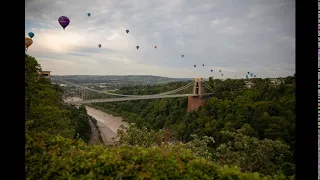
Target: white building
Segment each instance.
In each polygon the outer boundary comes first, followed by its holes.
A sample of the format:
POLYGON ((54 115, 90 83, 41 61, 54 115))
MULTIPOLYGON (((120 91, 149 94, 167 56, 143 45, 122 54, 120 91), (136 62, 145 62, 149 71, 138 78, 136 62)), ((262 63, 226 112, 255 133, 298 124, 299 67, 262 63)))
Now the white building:
POLYGON ((282 81, 281 79, 273 78, 268 79, 270 80, 270 84, 273 85, 280 85, 282 81))
POLYGON ((246 87, 249 88, 251 88, 255 85, 250 81, 246 81, 244 82, 246 87))

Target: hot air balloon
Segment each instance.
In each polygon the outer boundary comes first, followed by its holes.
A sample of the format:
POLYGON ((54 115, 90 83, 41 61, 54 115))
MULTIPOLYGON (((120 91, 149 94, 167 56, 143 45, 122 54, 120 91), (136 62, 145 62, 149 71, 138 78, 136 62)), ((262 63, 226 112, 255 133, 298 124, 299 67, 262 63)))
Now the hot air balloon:
POLYGON ((136 46, 136 49, 139 49, 139 46, 136 46))
POLYGON ((250 74, 250 72, 247 72, 247 74, 250 74))
POLYGON ((254 75, 254 78, 256 78, 256 75, 254 75))
POLYGON ((218 71, 221 72, 221 70, 218 71))
POLYGON ((201 65, 204 66, 204 64, 201 65))
POLYGON ((65 28, 69 25, 70 21, 68 17, 64 16, 60 16, 58 20, 59 24, 63 27, 63 30, 65 30, 65 28))
POLYGON ((25 47, 27 48, 33 44, 33 40, 30 38, 26 37, 25 40, 25 47))
POLYGON ((28 34, 30 38, 33 38, 34 37, 34 33, 33 32, 29 32, 28 34))
POLYGON ((223 76, 223 74, 220 75, 223 76))
POLYGON ((91 13, 87 13, 88 17, 92 16, 91 15, 91 13))
POLYGON ((100 49, 102 45, 100 44, 98 44, 98 46, 100 49))
POLYGON ((158 46, 153 47, 156 49, 157 47, 158 46))
POLYGON ((126 30, 126 33, 129 33, 129 30, 126 30))
POLYGON ((182 59, 184 56, 185 55, 181 55, 182 59))
POLYGON ((250 73, 251 78, 253 75, 253 73, 250 73))
POLYGON ((213 72, 213 70, 210 71, 213 72))
POLYGON ((193 66, 196 67, 196 65, 193 66))

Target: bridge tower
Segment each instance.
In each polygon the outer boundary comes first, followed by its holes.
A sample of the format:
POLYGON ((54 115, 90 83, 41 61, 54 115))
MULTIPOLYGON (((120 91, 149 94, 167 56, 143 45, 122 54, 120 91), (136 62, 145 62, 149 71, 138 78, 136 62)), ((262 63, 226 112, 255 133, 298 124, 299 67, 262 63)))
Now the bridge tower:
POLYGON ((201 106, 206 106, 207 104, 207 100, 204 96, 203 78, 195 78, 193 90, 193 94, 196 96, 188 96, 188 103, 187 112, 191 112, 196 110, 201 106))

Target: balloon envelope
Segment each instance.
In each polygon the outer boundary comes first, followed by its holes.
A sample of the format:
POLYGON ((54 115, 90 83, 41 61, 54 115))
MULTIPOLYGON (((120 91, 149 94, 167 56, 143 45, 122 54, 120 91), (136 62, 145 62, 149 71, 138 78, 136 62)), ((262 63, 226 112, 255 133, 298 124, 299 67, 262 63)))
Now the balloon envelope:
POLYGON ((210 71, 213 72, 213 70, 210 71))
POLYGON ((90 18, 91 14, 91 13, 87 13, 87 14, 90 18))
POLYGON ((100 44, 98 44, 99 49, 102 45, 100 44))
POLYGON ((129 33, 129 30, 126 30, 126 33, 129 33))
POLYGON ((185 55, 181 55, 182 59, 184 56, 185 55))
POLYGON ((25 47, 27 47, 27 48, 32 45, 33 41, 31 38, 26 37, 25 40, 25 47))
POLYGON ((136 46, 137 49, 139 49, 139 46, 136 46))
POLYGON ((34 37, 34 33, 33 32, 29 32, 28 34, 30 38, 33 38, 34 37))
POLYGON ((157 46, 154 47, 157 48, 157 46))
POLYGON ((253 73, 251 73, 250 76, 253 76, 253 73))
POLYGON ((65 31, 65 28, 69 25, 70 21, 68 17, 64 16, 60 16, 58 20, 59 23, 63 28, 65 31))

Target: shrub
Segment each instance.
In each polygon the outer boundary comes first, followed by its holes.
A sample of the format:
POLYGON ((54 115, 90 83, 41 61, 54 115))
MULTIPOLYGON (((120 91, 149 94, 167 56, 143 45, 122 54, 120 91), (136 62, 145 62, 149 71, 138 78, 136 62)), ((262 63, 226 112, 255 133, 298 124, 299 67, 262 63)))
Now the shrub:
MULTIPOLYGON (((26 152, 25 171, 27 179, 272 179, 270 176, 261 177, 258 173, 241 173, 237 167, 230 168, 226 166, 221 167, 206 159, 195 156, 190 150, 186 150, 183 146, 172 146, 152 147, 148 148, 136 146, 127 146, 111 147, 107 148, 99 145, 95 146, 88 146, 83 141, 79 141, 67 139, 60 136, 55 136, 44 133, 33 133, 29 132, 26 136, 26 152)), ((285 179, 284 176, 274 176, 273 179, 285 179)))

